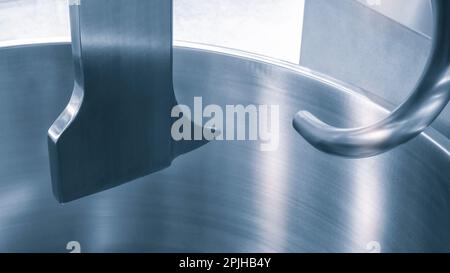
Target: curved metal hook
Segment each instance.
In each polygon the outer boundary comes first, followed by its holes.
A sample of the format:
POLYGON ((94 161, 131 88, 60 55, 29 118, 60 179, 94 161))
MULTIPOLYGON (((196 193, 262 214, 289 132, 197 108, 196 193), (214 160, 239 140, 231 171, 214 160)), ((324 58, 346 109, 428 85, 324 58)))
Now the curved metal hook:
POLYGON ((294 116, 293 127, 310 143, 317 148, 325 152, 342 156, 359 158, 373 156, 387 151, 414 138, 429 126, 439 115, 450 99, 450 0, 432 0, 432 4, 434 16, 434 31, 432 51, 426 68, 417 86, 409 98, 386 118, 372 125, 365 127, 344 129, 333 127, 321 121, 309 112, 301 111, 294 116))

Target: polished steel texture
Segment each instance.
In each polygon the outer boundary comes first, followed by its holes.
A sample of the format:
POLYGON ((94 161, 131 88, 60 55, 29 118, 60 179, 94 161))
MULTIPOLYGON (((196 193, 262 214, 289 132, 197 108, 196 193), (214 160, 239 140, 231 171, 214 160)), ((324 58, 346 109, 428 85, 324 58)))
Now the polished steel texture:
MULTIPOLYGON (((428 61, 432 43, 430 38, 410 29, 355 1, 351 0, 332 1, 328 0, 306 0, 302 46, 300 65, 364 89, 374 96, 381 98, 394 105, 399 105, 407 99, 416 86, 428 61)), ((431 126, 450 138, 450 106, 448 104, 431 126)), ((381 1, 382 5, 391 5, 391 2, 398 4, 409 0, 395 0, 395 1, 381 1)), ((430 15, 428 19, 433 26, 433 17, 430 4, 430 15)))
POLYGON ((75 64, 75 78, 72 98, 64 111, 49 130, 49 152, 51 164, 53 190, 56 197, 60 202, 67 202, 120 184, 162 169, 169 166, 175 157, 191 149, 186 142, 174 142, 171 136, 171 128, 173 121, 170 114, 173 107, 177 105, 172 84, 172 1, 162 0, 97 0, 91 1, 74 1, 70 8, 71 18, 73 56, 75 64))
POLYGON ((0 48, 0 197, 0 252, 66 252, 67 242, 79 241, 82 252, 190 252, 365 252, 372 241, 379 242, 382 252, 450 252, 450 142, 432 128, 409 143, 377 157, 362 159, 349 159, 318 152, 299 136, 289 122, 300 107, 314 112, 321 118, 342 126, 372 122, 387 114, 387 110, 370 101, 358 90, 291 65, 215 48, 216 52, 190 47, 174 47, 174 88, 178 103, 191 104, 194 96, 203 96, 204 104, 280 104, 280 148, 274 152, 261 152, 259 142, 235 142, 215 141, 176 159, 171 167, 124 185, 62 205, 55 201, 51 191, 46 135, 48 128, 65 106, 71 94, 74 76, 70 44, 43 44, 30 46, 0 48))
POLYGON ((450 99, 450 29, 450 2, 443 0, 433 0, 432 4, 434 16, 435 27, 432 50, 427 67, 419 83, 409 98, 386 118, 369 126, 347 129, 333 127, 323 122, 307 111, 300 111, 295 115, 293 123, 295 129, 309 142, 317 148, 325 152, 348 157, 368 157, 382 153, 410 140, 419 134, 432 123, 445 107, 450 99))

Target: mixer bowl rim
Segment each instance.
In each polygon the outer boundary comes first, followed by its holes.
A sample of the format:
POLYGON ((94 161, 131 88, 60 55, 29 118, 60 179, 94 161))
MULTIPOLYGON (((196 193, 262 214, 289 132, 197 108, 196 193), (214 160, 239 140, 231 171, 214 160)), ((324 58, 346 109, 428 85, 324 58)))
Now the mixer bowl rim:
MULTIPOLYGON (((174 49, 195 51, 208 54, 215 54, 222 55, 234 58, 242 59, 277 67, 310 79, 329 87, 334 91, 344 93, 350 96, 357 97, 384 113, 389 114, 396 106, 369 91, 342 81, 300 65, 258 54, 244 51, 236 49, 219 46, 178 40, 174 40, 173 45, 174 49)), ((26 39, 6 41, 0 42, 0 51, 17 48, 59 45, 64 46, 69 46, 71 42, 67 37, 55 37, 51 38, 46 38, 26 39)), ((445 154, 450 161, 450 139, 435 129, 430 127, 420 135, 424 137, 445 154)))

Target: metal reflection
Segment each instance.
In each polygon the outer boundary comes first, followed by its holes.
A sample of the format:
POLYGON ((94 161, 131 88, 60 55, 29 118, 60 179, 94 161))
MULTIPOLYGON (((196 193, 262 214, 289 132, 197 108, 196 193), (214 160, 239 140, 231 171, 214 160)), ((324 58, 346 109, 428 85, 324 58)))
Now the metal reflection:
POLYGON ((328 153, 349 157, 370 157, 387 151, 414 138, 429 126, 437 117, 445 107, 450 99, 450 27, 450 2, 443 0, 433 0, 434 26, 433 49, 425 71, 419 83, 411 96, 388 117, 370 126, 346 129, 333 127, 323 122, 307 111, 301 111, 296 114, 293 121, 294 128, 310 143, 317 148, 328 153))
POLYGON ((0 219, 0 252, 67 252, 66 244, 71 241, 79 241, 83 252, 259 252, 279 250, 285 252, 325 252, 364 251, 368 241, 379 241, 382 252, 450 252, 450 189, 448 181, 450 174, 449 140, 432 129, 408 146, 366 161, 344 159, 317 152, 299 138, 289 122, 298 108, 316 110, 325 118, 341 124, 369 122, 386 114, 384 108, 366 99, 361 90, 335 82, 296 66, 235 51, 192 44, 188 47, 174 47, 174 83, 179 102, 187 102, 199 95, 220 105, 239 102, 258 104, 269 102, 283 106, 280 116, 280 150, 274 153, 262 153, 254 143, 215 142, 175 160, 170 168, 119 187, 60 206, 49 191, 48 154, 44 134, 70 96, 74 78, 69 43, 0 48, 0 91, 0 124, 0 219), (348 107, 346 115, 340 115, 342 104, 348 107))
POLYGON ((173 141, 170 129, 173 122, 170 112, 177 103, 173 89, 172 78, 172 1, 162 0, 96 0, 94 1, 72 1, 70 8, 73 59, 75 63, 75 85, 71 100, 65 110, 50 128, 48 141, 54 194, 60 202, 66 202, 110 188, 169 166, 175 157, 203 145, 205 141, 173 141))

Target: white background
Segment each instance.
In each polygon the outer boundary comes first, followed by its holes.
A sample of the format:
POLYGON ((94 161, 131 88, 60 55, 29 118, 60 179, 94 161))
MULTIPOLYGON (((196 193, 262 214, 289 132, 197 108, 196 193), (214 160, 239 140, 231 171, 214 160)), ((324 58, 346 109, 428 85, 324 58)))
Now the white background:
MULTIPOLYGON (((174 39, 216 45, 238 49, 267 56, 294 63, 298 63, 300 55, 304 4, 304 0, 174 0, 174 39)), ((68 0, 0 0, 0 44, 7 44, 14 40, 39 39, 48 39, 48 38, 69 40, 68 0)))

